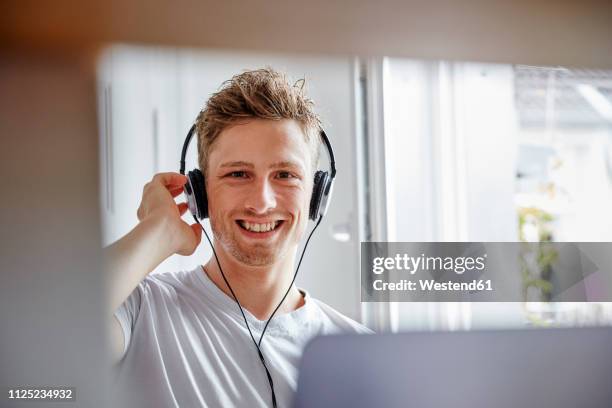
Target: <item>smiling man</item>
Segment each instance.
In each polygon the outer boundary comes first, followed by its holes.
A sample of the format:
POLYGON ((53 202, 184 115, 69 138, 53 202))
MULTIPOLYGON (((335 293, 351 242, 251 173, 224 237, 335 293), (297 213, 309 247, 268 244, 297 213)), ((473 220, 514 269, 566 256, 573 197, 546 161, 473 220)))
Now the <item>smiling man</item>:
POLYGON ((290 85, 283 75, 270 69, 243 72, 226 82, 209 100, 197 119, 199 165, 204 175, 215 256, 194 270, 147 275, 172 254, 191 255, 201 241, 201 227, 197 224, 190 225, 181 220, 188 204, 173 201, 182 193, 187 177, 177 173, 157 174, 145 187, 138 213, 139 225, 106 250, 107 268, 111 281, 111 305, 113 310, 112 341, 117 363, 117 389, 120 402, 127 406, 166 407, 224 406, 241 407, 271 406, 274 398, 280 407, 290 406, 297 382, 297 368, 304 345, 316 335, 344 332, 366 333, 368 329, 341 314, 292 284, 297 248, 308 226, 309 207, 319 155, 321 125, 312 103, 304 94, 303 82, 290 85), (278 310, 270 322, 261 341, 266 322, 280 303, 278 310), (255 343, 260 343, 261 356, 255 343))

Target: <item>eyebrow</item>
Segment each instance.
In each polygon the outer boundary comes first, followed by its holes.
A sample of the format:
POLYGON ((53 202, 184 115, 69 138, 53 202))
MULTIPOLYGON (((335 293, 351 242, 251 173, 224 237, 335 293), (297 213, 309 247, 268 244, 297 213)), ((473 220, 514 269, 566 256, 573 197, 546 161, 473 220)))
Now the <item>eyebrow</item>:
POLYGON ((291 168, 301 170, 303 170, 302 166, 299 164, 295 162, 291 161, 280 161, 275 163, 274 163, 269 167, 274 168, 291 168))
MULTIPOLYGON (((301 170, 304 168, 299 164, 292 161, 280 161, 274 163, 270 165, 270 168, 276 168, 274 169, 283 168, 292 168, 301 170)), ((233 161, 231 162, 225 162, 220 165, 221 168, 236 167, 245 167, 251 169, 255 166, 251 163, 243 161, 233 161)))
POLYGON ((252 168, 255 166, 251 163, 242 161, 234 161, 232 162, 226 162, 221 164, 220 166, 221 168, 232 167, 245 167, 252 168))

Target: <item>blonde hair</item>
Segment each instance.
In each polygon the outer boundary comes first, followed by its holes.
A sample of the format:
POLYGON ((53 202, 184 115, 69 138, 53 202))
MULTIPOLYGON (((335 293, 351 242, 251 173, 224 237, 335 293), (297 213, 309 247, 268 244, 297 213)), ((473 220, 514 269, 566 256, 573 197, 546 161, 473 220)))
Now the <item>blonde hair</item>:
POLYGON ((287 81, 286 75, 269 68, 247 71, 234 76, 229 80, 223 83, 220 90, 212 95, 198 116, 196 122, 198 138, 198 163, 201 171, 206 175, 208 160, 211 148, 220 133, 229 126, 241 123, 245 123, 254 118, 258 118, 276 121, 286 119, 295 120, 302 128, 306 141, 311 148, 313 168, 317 165, 319 153, 320 138, 319 133, 322 128, 320 118, 314 111, 314 102, 305 95, 305 79, 299 80, 292 85, 287 81))

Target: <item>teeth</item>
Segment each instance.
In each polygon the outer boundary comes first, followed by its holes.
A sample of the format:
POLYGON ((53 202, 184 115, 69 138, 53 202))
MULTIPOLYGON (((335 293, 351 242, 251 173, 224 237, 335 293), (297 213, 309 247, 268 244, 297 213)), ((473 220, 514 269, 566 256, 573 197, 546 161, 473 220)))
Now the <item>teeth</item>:
POLYGON ((260 224, 250 223, 246 221, 240 221, 240 224, 246 229, 250 231, 257 232, 267 232, 274 229, 278 225, 280 221, 271 222, 263 224, 260 224))

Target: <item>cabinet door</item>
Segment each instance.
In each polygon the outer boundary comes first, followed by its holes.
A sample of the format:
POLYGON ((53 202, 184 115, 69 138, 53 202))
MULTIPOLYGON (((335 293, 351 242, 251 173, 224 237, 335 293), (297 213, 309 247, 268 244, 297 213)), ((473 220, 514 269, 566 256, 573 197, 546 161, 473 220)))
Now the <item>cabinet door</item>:
POLYGON ((154 154, 151 138, 153 127, 152 109, 149 84, 149 74, 148 55, 146 50, 133 47, 113 47, 102 58, 100 66, 100 84, 101 130, 100 134, 101 144, 101 172, 103 227, 103 244, 107 246, 131 230, 138 222, 136 214, 144 184, 151 178, 154 154))
POLYGON ((101 227, 103 237, 102 242, 105 246, 109 244, 110 226, 115 222, 115 198, 113 195, 113 158, 112 107, 112 66, 111 53, 106 51, 99 61, 97 76, 98 116, 99 140, 99 164, 100 206, 102 229, 101 227))
MULTIPOLYGON (((179 172, 179 164, 181 151, 184 139, 191 123, 182 123, 179 119, 181 108, 181 102, 178 84, 178 51, 174 49, 162 48, 150 49, 148 57, 148 84, 151 105, 150 116, 152 129, 147 142, 152 147, 152 158, 150 172, 150 177, 159 172, 179 172)), ((173 255, 161 263, 152 273, 158 273, 185 269, 184 262, 185 256, 173 255)), ((187 222, 191 223, 195 222, 186 213, 183 218, 187 222)), ((176 202, 185 202, 185 197, 181 195, 176 198, 176 202)), ((196 150, 196 143, 194 139, 191 148, 196 150)))

